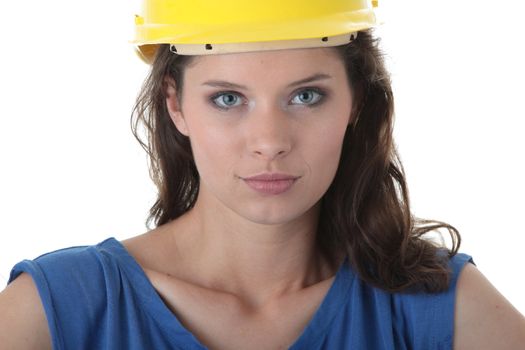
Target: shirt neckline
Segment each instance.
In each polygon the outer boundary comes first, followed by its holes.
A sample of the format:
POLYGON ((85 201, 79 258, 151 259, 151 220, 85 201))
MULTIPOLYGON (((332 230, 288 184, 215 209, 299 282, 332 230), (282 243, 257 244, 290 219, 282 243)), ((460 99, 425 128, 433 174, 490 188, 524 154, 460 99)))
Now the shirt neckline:
MULTIPOLYGON (((121 242, 112 237, 98 244, 99 249, 108 251, 116 258, 119 265, 126 275, 138 296, 138 300, 144 307, 145 311, 166 333, 169 339, 180 341, 190 342, 193 347, 190 349, 207 349, 199 341, 180 321, 164 302, 146 275, 142 268, 121 242)), ((301 334, 289 348, 291 350, 309 348, 315 344, 322 341, 336 315, 343 309, 343 305, 349 300, 350 288, 354 278, 348 263, 347 257, 337 271, 335 278, 316 311, 301 334)))

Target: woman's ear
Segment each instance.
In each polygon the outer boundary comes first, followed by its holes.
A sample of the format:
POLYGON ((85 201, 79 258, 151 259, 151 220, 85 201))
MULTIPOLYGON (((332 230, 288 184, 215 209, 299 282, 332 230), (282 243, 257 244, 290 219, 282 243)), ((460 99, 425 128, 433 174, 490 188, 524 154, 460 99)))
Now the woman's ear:
POLYGON ((179 132, 186 136, 189 136, 189 132, 187 126, 186 121, 182 112, 181 104, 177 96, 177 89, 175 81, 170 77, 165 77, 164 81, 166 100, 166 104, 169 115, 175 126, 179 132))

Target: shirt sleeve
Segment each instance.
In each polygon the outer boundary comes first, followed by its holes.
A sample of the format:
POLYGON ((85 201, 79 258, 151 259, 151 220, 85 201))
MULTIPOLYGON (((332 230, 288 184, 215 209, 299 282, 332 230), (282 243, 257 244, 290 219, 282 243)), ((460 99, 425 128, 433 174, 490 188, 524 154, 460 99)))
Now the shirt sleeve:
POLYGON ((54 349, 87 349, 89 345, 90 333, 96 332, 104 316, 106 295, 103 267, 92 248, 84 247, 76 247, 64 249, 43 255, 34 260, 25 260, 15 265, 10 274, 9 283, 15 279, 22 273, 28 273, 33 279, 35 283, 44 308, 54 349))
POLYGON ((399 294, 394 301, 394 312, 400 321, 399 325, 412 346, 413 349, 436 350, 452 349, 453 340, 454 322, 456 287, 458 278, 462 270, 467 263, 474 263, 471 256, 463 253, 459 253, 449 259, 450 278, 450 282, 447 290, 439 293, 429 293, 399 294))

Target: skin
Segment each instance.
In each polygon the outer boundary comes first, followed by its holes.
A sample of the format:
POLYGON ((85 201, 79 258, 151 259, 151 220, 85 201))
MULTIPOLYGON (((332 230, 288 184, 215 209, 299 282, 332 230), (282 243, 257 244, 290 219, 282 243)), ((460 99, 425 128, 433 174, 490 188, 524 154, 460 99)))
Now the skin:
MULTIPOLYGON (((352 122, 353 99, 342 62, 332 50, 323 48, 221 55, 200 57, 185 71, 182 101, 177 100, 175 82, 166 79, 167 105, 173 122, 180 132, 189 137, 201 179, 200 191, 194 208, 178 219, 145 234, 123 242, 128 250, 138 261, 163 299, 190 331, 210 349, 287 349, 300 334, 316 310, 333 281, 337 266, 330 265, 315 246, 315 231, 319 213, 319 200, 330 184, 337 168, 345 128, 352 122), (278 195, 263 195, 250 188, 242 178, 263 172, 283 172, 300 177, 290 190, 278 195), (211 81, 225 81, 246 86, 243 90, 207 85, 211 81), (331 77, 290 87, 291 83, 316 75, 323 74, 331 77), (307 107, 320 96, 308 93, 313 87, 326 93, 320 103, 307 107), (223 91, 235 91, 235 96, 223 96, 214 100, 210 97, 223 91), (223 104, 230 101, 234 106, 227 110, 218 109, 213 102, 223 104)), ((473 265, 467 265, 460 276, 457 287, 454 349, 520 349, 525 342, 525 320, 473 265)), ((43 349, 51 346, 43 309, 32 280, 24 274, 12 283, 0 296, 0 343, 16 349, 43 349)))

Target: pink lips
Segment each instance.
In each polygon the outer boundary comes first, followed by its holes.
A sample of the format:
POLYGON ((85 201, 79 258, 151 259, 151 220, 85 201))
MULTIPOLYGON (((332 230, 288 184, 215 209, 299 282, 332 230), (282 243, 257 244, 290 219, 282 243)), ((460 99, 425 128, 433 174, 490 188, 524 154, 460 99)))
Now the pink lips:
POLYGON ((267 194, 271 194, 276 195, 285 192, 290 189, 298 178, 297 176, 293 176, 284 174, 274 173, 266 173, 242 179, 247 183, 247 185, 256 191, 262 193, 267 194))

